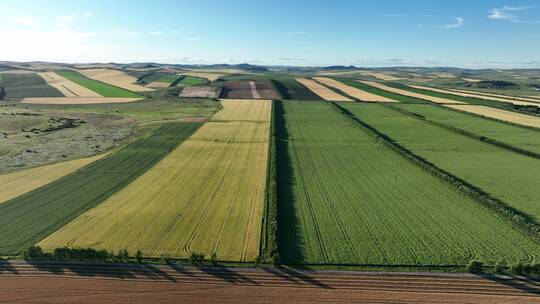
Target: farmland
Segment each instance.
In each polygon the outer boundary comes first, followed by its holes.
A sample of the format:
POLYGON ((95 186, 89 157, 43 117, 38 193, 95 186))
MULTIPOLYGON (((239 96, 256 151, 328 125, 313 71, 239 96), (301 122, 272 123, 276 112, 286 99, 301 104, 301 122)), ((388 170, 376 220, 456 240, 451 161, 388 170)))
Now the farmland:
POLYGON ((67 70, 57 71, 57 74, 89 89, 105 97, 114 97, 137 98, 141 98, 141 95, 138 94, 119 87, 114 86, 98 81, 88 78, 79 73, 75 71, 67 70))
POLYGON ((540 193, 540 188, 535 186, 540 182, 540 162, 536 159, 497 147, 463 135, 430 124, 417 118, 412 117, 382 106, 374 105, 347 104, 346 107, 359 118, 393 139, 398 143, 442 169, 456 176, 461 178, 515 208, 533 217, 537 222, 540 218, 540 205, 536 203, 540 193))
POLYGON ((186 76, 182 78, 177 84, 187 86, 195 86, 203 84, 206 82, 205 79, 198 77, 188 76, 186 76))
POLYGON ((378 95, 359 89, 356 87, 348 85, 328 77, 314 77, 315 80, 327 86, 332 87, 348 95, 358 99, 362 101, 367 101, 388 102, 395 102, 395 100, 378 95))
POLYGON ((322 98, 294 79, 292 78, 285 78, 283 79, 273 79, 274 85, 284 99, 303 100, 322 100, 322 98))
POLYGON ((297 78, 296 81, 297 81, 308 88, 309 89, 314 93, 318 95, 323 99, 325 100, 342 101, 353 101, 349 98, 341 95, 329 89, 328 87, 324 86, 317 82, 313 80, 304 78, 297 78))
MULTIPOLYGON (((447 265, 464 264, 474 257, 492 265, 499 259, 520 260, 538 259, 540 244, 530 239, 483 207, 448 184, 431 175, 383 145, 357 123, 342 115, 328 103, 285 101, 276 110, 278 169, 278 229, 280 254, 286 263, 300 264, 427 265, 447 265)), ((384 108, 378 105, 343 103, 352 108, 370 109, 376 107, 384 108)))
POLYGON ((148 136, 138 139, 117 152, 110 155, 42 187, 0 204, 0 254, 16 254, 38 242, 74 219, 102 202, 150 168, 190 135, 199 127, 201 123, 186 123, 178 122, 164 125, 148 136))
POLYGON ((45 80, 36 73, 18 73, 2 72, 0 75, 0 87, 4 88, 6 94, 5 98, 43 97, 63 97, 64 95, 58 90, 47 84, 45 80))
POLYGON ((235 261, 252 261, 259 253, 260 234, 264 205, 271 101, 236 101, 222 101, 224 109, 217 113, 214 117, 155 166, 129 185, 96 208, 85 213, 44 240, 39 244, 47 250, 66 245, 110 249, 126 248, 132 251, 141 250, 148 256, 159 257, 163 255, 186 258, 194 251, 203 253, 208 256, 215 252, 220 259, 235 261))
POLYGON ((69 97, 102 97, 102 96, 93 91, 86 88, 80 85, 68 80, 53 72, 47 72, 38 74, 50 85, 54 87, 60 91, 64 96, 69 97))
POLYGON ((278 99, 280 98, 279 94, 275 91, 272 83, 268 80, 255 80, 257 81, 249 80, 250 81, 242 80, 229 80, 224 82, 222 91, 220 97, 230 99, 278 99))
POLYGON ((129 91, 138 92, 146 92, 153 91, 153 89, 144 87, 137 84, 136 85, 137 79, 133 77, 122 71, 114 69, 79 69, 78 72, 88 78, 96 80, 113 86, 122 88, 129 91))

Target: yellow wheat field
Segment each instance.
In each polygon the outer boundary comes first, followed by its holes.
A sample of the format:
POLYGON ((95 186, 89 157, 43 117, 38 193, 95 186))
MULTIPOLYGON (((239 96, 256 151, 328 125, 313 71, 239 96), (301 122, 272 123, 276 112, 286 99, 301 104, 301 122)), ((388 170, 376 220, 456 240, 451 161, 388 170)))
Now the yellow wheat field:
POLYGON ((371 76, 381 80, 388 81, 393 81, 403 79, 388 74, 377 72, 366 71, 362 71, 361 74, 371 76))
POLYGON ((449 99, 442 98, 421 94, 388 86, 380 83, 369 81, 358 81, 370 86, 394 93, 412 97, 428 100, 435 103, 448 104, 464 104, 461 102, 449 99))
POLYGON ((491 100, 498 101, 506 103, 510 103, 518 105, 525 105, 540 106, 540 101, 537 100, 536 103, 527 101, 508 99, 510 98, 498 97, 490 94, 490 95, 479 94, 466 91, 458 90, 451 90, 441 89, 430 87, 411 85, 409 86, 418 89, 429 90, 435 92, 443 93, 447 94, 451 94, 464 97, 470 97, 482 99, 487 100, 491 100))
POLYGON ((13 172, 0 175, 0 203, 2 203, 50 183, 79 169, 107 155, 107 153, 99 155, 48 165, 13 172))
POLYGON ((154 91, 154 89, 149 88, 138 85, 134 83, 138 80, 122 71, 111 69, 79 69, 78 72, 89 78, 122 88, 133 91, 138 92, 154 91))
POLYGON ((477 114, 488 117, 506 121, 522 125, 540 128, 540 118, 538 117, 512 112, 490 107, 477 105, 445 105, 448 107, 471 113, 477 114))
POLYGON ((207 256, 215 252, 220 260, 243 261, 253 260, 258 255, 265 196, 271 109, 271 101, 265 100, 250 101, 228 100, 222 102, 224 108, 190 137, 155 166, 122 190, 97 207, 85 213, 38 244, 48 250, 64 245, 116 250, 125 248, 132 252, 140 249, 147 256, 159 257, 163 255, 186 258, 194 251, 202 252, 207 256))
POLYGON ((537 97, 531 96, 520 96, 506 95, 491 93, 482 92, 465 90, 455 89, 451 88, 453 89, 448 89, 448 91, 456 92, 467 93, 475 95, 486 96, 503 98, 515 100, 528 101, 539 103, 540 103, 540 97, 536 96, 537 97))
POLYGON ((97 93, 63 77, 53 72, 38 73, 47 83, 60 91, 64 96, 69 97, 103 97, 97 93))
POLYGON ((223 73, 219 73, 201 72, 183 72, 185 73, 181 73, 178 75, 183 75, 197 77, 208 79, 210 81, 214 81, 220 77, 223 76, 227 75, 223 73))
POLYGON ((314 79, 323 84, 340 90, 348 95, 359 99, 363 101, 391 102, 397 102, 395 100, 381 96, 370 93, 354 87, 352 87, 343 83, 330 78, 324 77, 314 77, 314 79))
POLYGON ((302 78, 296 78, 296 80, 318 95, 322 98, 326 100, 335 101, 352 101, 352 100, 335 92, 315 81, 310 79, 302 78))

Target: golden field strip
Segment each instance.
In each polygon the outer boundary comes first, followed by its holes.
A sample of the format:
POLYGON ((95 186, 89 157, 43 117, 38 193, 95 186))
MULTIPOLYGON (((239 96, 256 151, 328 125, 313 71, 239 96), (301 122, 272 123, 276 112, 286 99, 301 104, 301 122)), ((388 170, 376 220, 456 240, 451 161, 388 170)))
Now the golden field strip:
POLYGON ((95 208, 83 214, 38 244, 47 250, 62 246, 85 247, 111 250, 128 249, 131 253, 140 250, 147 256, 158 257, 165 255, 172 257, 185 258, 195 251, 209 255, 215 252, 220 260, 239 261, 252 261, 258 256, 265 197, 270 125, 272 101, 267 100, 222 100, 223 109, 156 165, 122 190, 95 208))
POLYGON ((20 102, 31 104, 48 104, 65 105, 82 104, 97 104, 120 103, 124 103, 136 101, 143 98, 120 98, 112 97, 31 97, 29 98, 25 98, 20 102))
POLYGON ((63 77, 53 72, 44 72, 39 74, 49 85, 59 90, 64 96, 69 97, 102 97, 101 95, 93 91, 63 77))
POLYGON ((345 93, 350 96, 357 98, 360 100, 365 101, 390 102, 397 102, 395 100, 367 92, 360 89, 349 86, 343 83, 330 78, 324 77, 314 77, 315 80, 327 86, 329 86, 339 90, 345 93))
POLYGON ((537 103, 532 102, 522 101, 505 98, 498 97, 492 96, 487 96, 466 92, 465 93, 458 91, 442 89, 430 87, 413 85, 408 86, 418 89, 427 90, 446 94, 450 94, 465 97, 471 97, 480 99, 497 101, 519 105, 536 106, 540 106, 540 101, 535 102, 537 103))
POLYGON ((79 169, 107 155, 109 153, 105 153, 95 156, 57 163, 8 173, 0 175, 0 203, 2 203, 50 183, 79 169))
POLYGON ((377 72, 365 71, 361 71, 363 72, 359 72, 363 75, 366 75, 374 77, 381 80, 388 81, 393 81, 397 80, 402 79, 388 74, 377 72))
POLYGON ((221 77, 227 75, 223 73, 199 72, 185 72, 178 75, 182 75, 189 76, 204 78, 209 80, 210 81, 214 81, 221 77))
POLYGON ((337 101, 352 101, 352 100, 335 92, 315 81, 310 79, 302 78, 296 78, 296 80, 316 94, 320 96, 322 98, 326 100, 337 101))
POLYGON ((527 97, 519 96, 503 95, 491 93, 472 91, 456 89, 452 88, 451 88, 446 89, 450 92, 456 92, 467 93, 473 95, 485 96, 490 97, 496 97, 509 99, 514 100, 529 101, 533 102, 540 103, 540 97, 535 97, 531 96, 527 97))
POLYGON ((464 104, 462 105, 446 105, 447 107, 467 112, 510 122, 522 125, 540 128, 540 118, 538 117, 513 112, 485 106, 477 105, 468 105, 464 104))
POLYGON ((383 90, 402 95, 428 100, 435 103, 446 104, 464 104, 461 102, 449 99, 437 97, 421 94, 400 89, 391 87, 377 82, 367 81, 362 81, 358 80, 358 82, 377 88, 383 90))
POLYGON ((87 77, 96 80, 112 85, 132 91, 137 92, 141 92, 154 91, 154 89, 149 88, 145 87, 135 84, 137 79, 123 72, 118 70, 108 69, 81 69, 77 71, 87 77))

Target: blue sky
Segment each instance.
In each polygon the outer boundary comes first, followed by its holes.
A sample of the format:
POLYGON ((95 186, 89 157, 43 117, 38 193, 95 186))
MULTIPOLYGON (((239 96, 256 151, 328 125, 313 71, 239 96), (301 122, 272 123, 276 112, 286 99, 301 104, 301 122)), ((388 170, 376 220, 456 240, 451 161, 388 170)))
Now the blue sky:
POLYGON ((0 60, 16 60, 21 61, 40 60, 66 62, 124 62, 147 61, 174 63, 242 63, 281 65, 339 65, 376 66, 451 66, 476 68, 493 67, 527 67, 540 68, 540 0, 516 1, 449 1, 405 0, 383 1, 249 0, 211 1, 207 0, 149 1, 53 1, 54 5, 44 5, 45 1, 0 1, 0 60))

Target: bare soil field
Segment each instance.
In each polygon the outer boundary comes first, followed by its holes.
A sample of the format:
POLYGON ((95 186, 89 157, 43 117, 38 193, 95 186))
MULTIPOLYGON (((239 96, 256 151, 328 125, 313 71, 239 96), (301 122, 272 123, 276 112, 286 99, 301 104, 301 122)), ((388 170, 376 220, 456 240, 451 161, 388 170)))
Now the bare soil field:
POLYGON ((180 265, 104 265, 44 263, 32 265, 22 262, 2 262, 0 270, 0 303, 57 303, 69 301, 75 303, 168 303, 180 301, 187 303, 391 303, 540 303, 538 282, 521 277, 491 276, 484 278, 472 275, 430 274, 421 273, 399 274, 388 273, 303 271, 291 269, 258 268, 252 269, 184 267, 180 265))
POLYGON ((223 89, 221 93, 220 98, 233 99, 260 99, 261 97, 256 90, 255 83, 251 81, 226 81, 224 84, 223 89))
POLYGON ((137 79, 123 72, 118 70, 108 69, 81 69, 77 71, 89 78, 122 88, 135 92, 139 92, 154 91, 153 89, 144 87, 136 84, 137 79))
POLYGON ((387 91, 407 96, 428 100, 435 103, 446 104, 464 104, 458 101, 426 95, 391 87, 380 83, 369 81, 358 81, 367 85, 387 91))
POLYGON ((52 164, 4 174, 0 175, 0 204, 11 199, 45 185, 73 172, 107 155, 106 153, 95 156, 79 159, 52 164))
POLYGON ((389 98, 384 97, 373 94, 347 85, 339 81, 330 78, 324 77, 314 77, 315 80, 323 84, 337 89, 345 93, 350 96, 357 98, 360 100, 365 101, 388 102, 397 102, 389 98))
POLYGON ((130 98, 94 97, 34 97, 32 98, 25 98, 20 102, 31 104, 52 104, 63 105, 82 104, 97 104, 120 103, 124 103, 137 101, 143 98, 130 98))
POLYGON ((300 82, 301 84, 305 86, 313 92, 318 95, 322 98, 326 100, 339 101, 352 101, 352 100, 335 92, 315 81, 310 79, 302 78, 296 78, 296 81, 300 82))
POLYGON ((489 96, 474 93, 465 91, 449 90, 423 86, 409 85, 411 87, 424 90, 428 90, 441 93, 447 94, 451 94, 459 96, 477 98, 487 100, 492 100, 519 105, 534 106, 540 106, 540 101, 536 99, 536 103, 534 102, 521 101, 512 99, 494 96, 493 95, 489 96))
POLYGON ((445 105, 451 108, 484 116, 514 123, 522 125, 540 128, 540 117, 537 117, 513 112, 485 106, 475 105, 468 105, 462 104, 464 105, 445 105))
POLYGON ((187 87, 183 88, 178 97, 199 98, 216 98, 220 95, 221 91, 221 87, 207 86, 194 86, 190 87, 187 87))
POLYGON ((281 96, 276 92, 272 83, 268 80, 258 80, 254 82, 255 87, 260 99, 273 99, 271 100, 281 99, 281 96))
POLYGON ((59 90, 64 96, 69 97, 102 97, 101 95, 89 89, 84 87, 61 76, 53 72, 38 73, 47 83, 49 85, 59 90))

